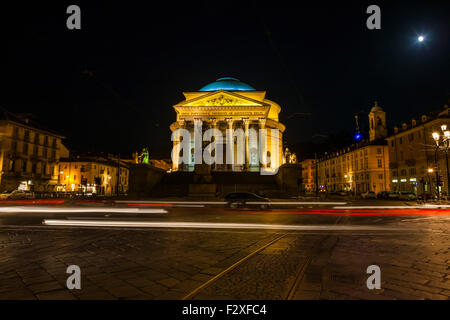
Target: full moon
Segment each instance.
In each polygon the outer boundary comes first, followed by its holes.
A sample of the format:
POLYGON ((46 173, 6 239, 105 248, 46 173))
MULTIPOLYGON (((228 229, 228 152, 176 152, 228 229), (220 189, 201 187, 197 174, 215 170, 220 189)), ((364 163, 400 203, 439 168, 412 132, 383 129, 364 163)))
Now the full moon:
POLYGON ((418 37, 418 41, 421 42, 425 41, 424 40, 424 35, 423 37, 422 35, 418 37))

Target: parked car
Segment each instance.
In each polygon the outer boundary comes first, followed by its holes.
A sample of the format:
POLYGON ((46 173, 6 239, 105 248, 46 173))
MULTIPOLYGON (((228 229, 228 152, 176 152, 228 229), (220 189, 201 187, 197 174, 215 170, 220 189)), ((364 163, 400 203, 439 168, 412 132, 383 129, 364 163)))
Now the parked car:
POLYGON ((266 198, 257 195, 253 193, 245 192, 233 192, 235 193, 230 193, 225 196, 225 200, 230 208, 234 208, 239 207, 255 207, 259 208, 264 209, 270 208, 270 200, 266 198), (253 204, 248 202, 258 202, 257 204, 253 204))
POLYGON ((389 193, 388 191, 382 191, 377 194, 377 199, 388 199, 389 193))
POLYGON ((400 196, 400 192, 399 192, 393 191, 395 192, 389 192, 388 197, 389 200, 398 200, 400 196))
POLYGON ((371 191, 367 191, 367 192, 361 194, 361 197, 364 199, 377 199, 377 197, 375 193, 376 192, 371 191))
POLYGON ((8 199, 14 190, 6 190, 0 194, 0 199, 8 199))
POLYGON ((401 192, 399 195, 399 200, 403 200, 410 201, 417 200, 417 196, 414 193, 410 192, 401 192))
POLYGON ((27 199, 34 198, 34 196, 33 192, 26 190, 15 190, 11 191, 5 191, 1 194, 0 195, 0 199, 16 200, 21 199, 27 199))

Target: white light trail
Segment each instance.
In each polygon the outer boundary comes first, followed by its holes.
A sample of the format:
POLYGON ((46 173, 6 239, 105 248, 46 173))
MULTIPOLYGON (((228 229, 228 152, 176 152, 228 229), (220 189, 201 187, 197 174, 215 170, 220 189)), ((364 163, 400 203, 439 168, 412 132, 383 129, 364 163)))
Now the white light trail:
MULTIPOLYGON (((162 205, 167 204, 171 204, 175 205, 179 204, 192 205, 225 205, 229 203, 226 201, 158 201, 137 201, 118 200, 114 203, 123 204, 156 204, 154 205, 160 204, 162 205)), ((302 201, 301 202, 297 201, 273 201, 267 202, 251 201, 247 201, 246 204, 254 204, 259 205, 259 204, 282 205, 344 205, 348 202, 317 202, 319 201, 314 202, 302 201)))
POLYGON ((362 225, 289 225, 267 224, 233 223, 219 223, 197 222, 157 222, 143 221, 91 220, 73 220, 51 219, 46 219, 42 221, 44 225, 53 226, 72 226, 95 227, 126 227, 149 228, 189 228, 212 229, 262 229, 285 230, 308 230, 331 231, 335 230, 339 231, 362 230, 398 230, 401 228, 362 225))
POLYGON ((141 200, 132 201, 124 200, 116 200, 115 203, 128 204, 180 204, 191 204, 196 205, 213 204, 217 205, 226 204, 228 203, 225 201, 161 201, 157 200, 153 201, 141 200))
POLYGON ((58 212, 59 213, 80 213, 84 212, 95 213, 155 213, 164 214, 168 212, 165 209, 153 208, 116 208, 110 207, 106 208, 90 207, 92 208, 86 207, 75 208, 53 207, 31 206, 24 207, 18 206, 11 207, 0 207, 0 213, 5 212, 44 213, 58 212))
POLYGON ((259 205, 263 204, 276 205, 344 205, 347 203, 345 202, 305 202, 283 201, 276 201, 272 202, 245 202, 245 204, 251 204, 259 205))

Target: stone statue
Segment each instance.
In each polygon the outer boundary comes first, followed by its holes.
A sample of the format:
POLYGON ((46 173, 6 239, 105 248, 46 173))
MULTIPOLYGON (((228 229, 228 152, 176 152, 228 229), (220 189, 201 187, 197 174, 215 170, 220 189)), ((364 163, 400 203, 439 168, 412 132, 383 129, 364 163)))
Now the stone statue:
POLYGON ((132 155, 133 160, 134 158, 134 163, 137 164, 139 163, 139 156, 138 152, 133 152, 132 155))
POLYGON ((290 162, 291 164, 291 153, 289 149, 289 148, 286 147, 284 154, 285 159, 285 163, 289 164, 290 162))
POLYGON ((143 148, 141 153, 139 155, 137 152, 133 154, 136 163, 141 163, 148 164, 149 162, 149 153, 147 148, 143 148))
POLYGON ((293 154, 292 152, 291 158, 291 162, 289 163, 296 164, 297 164, 297 159, 295 151, 293 154))

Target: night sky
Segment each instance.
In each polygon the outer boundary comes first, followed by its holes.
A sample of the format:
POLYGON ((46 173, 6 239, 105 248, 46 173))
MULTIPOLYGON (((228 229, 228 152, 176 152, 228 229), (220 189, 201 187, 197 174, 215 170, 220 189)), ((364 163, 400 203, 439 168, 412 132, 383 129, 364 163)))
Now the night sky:
POLYGON ((33 5, 20 3, 4 11, 2 42, 6 44, 7 58, 3 60, 0 75, 3 79, 0 105, 12 112, 30 112, 43 124, 67 136, 66 144, 73 150, 129 153, 147 145, 151 157, 170 158, 170 124, 176 119, 173 105, 184 99, 182 91, 195 91, 221 77, 235 77, 259 90, 267 90, 267 98, 281 104, 280 121, 287 125, 286 142, 293 147, 340 133, 344 140, 350 136, 354 127, 354 114, 360 112, 362 126, 366 125, 367 114, 375 99, 386 112, 389 127, 427 112, 435 111, 447 103, 450 96, 449 75, 449 4, 444 1, 410 1, 364 2, 335 1, 331 3, 312 1, 308 4, 296 1, 186 1, 182 2, 130 1, 110 2, 86 1, 55 1, 53 5, 37 0, 33 5), (366 25, 366 9, 371 3, 381 6, 381 30, 367 30, 366 25), (81 7, 81 30, 67 30, 66 25, 66 9, 72 3, 81 7), (427 39, 419 45, 416 37, 423 33, 427 39), (298 112, 313 114, 309 116, 292 115, 298 112))

